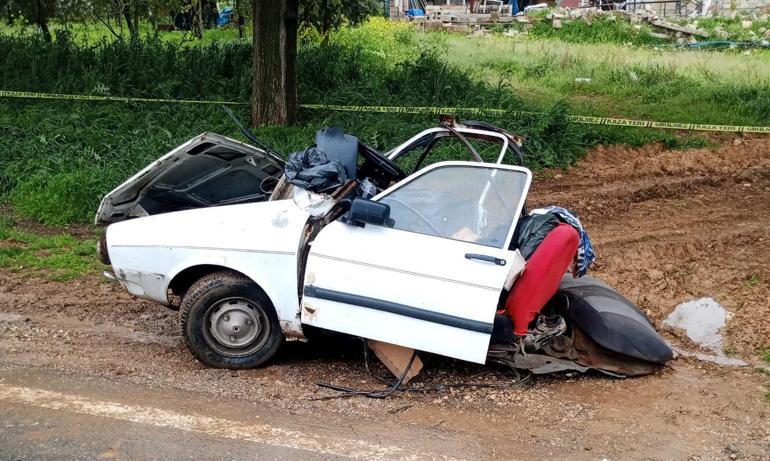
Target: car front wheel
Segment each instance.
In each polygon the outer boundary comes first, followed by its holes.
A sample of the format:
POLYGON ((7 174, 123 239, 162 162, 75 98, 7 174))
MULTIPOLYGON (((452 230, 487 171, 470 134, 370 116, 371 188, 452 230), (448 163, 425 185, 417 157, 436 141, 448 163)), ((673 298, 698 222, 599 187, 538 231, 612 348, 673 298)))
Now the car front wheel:
POLYGON ((205 276, 192 285, 185 295, 180 308, 181 332, 189 351, 204 365, 218 368, 241 369, 258 367, 270 359, 279 349, 284 339, 277 316, 271 302, 262 290, 249 279, 239 274, 223 271, 205 276))

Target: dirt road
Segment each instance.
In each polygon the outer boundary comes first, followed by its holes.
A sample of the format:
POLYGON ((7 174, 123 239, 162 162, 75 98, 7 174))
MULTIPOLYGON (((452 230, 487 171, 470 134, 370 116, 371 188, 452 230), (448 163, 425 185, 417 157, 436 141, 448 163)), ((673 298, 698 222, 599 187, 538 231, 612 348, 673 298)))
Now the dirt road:
MULTIPOLYGON (((429 358, 417 385, 435 391, 405 393, 386 400, 361 399, 310 400, 332 394, 314 385, 321 381, 363 388, 378 388, 382 385, 364 371, 359 342, 339 340, 289 344, 269 368, 239 372, 206 369, 192 359, 178 337, 176 312, 128 297, 122 289, 93 277, 66 283, 44 281, 5 271, 0 278, 0 459, 78 458, 153 459, 214 459, 371 457, 390 458, 483 458, 524 459, 551 457, 581 459, 770 459, 770 376, 752 368, 729 368, 681 357, 658 374, 638 379, 618 380, 594 375, 537 377, 520 388, 455 386, 463 382, 505 387, 511 377, 479 366, 429 358)), ((770 344, 770 139, 740 139, 715 150, 667 151, 658 147, 597 149, 570 172, 545 172, 534 184, 529 207, 554 203, 577 210, 592 237, 600 257, 593 271, 646 310, 669 340, 685 348, 694 348, 681 333, 659 323, 681 301, 711 296, 732 313, 727 329, 728 352, 759 364, 758 351, 770 344)))

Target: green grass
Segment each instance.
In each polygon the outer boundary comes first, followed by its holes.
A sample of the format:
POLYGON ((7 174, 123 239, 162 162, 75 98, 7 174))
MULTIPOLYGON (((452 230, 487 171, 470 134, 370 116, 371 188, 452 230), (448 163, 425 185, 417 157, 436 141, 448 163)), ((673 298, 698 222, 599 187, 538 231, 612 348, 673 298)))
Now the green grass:
POLYGON ((251 58, 249 45, 241 43, 220 43, 204 46, 181 47, 155 38, 136 43, 121 41, 102 41, 85 46, 65 36, 50 44, 37 36, 0 35, 0 88, 12 90, 82 94, 210 99, 249 100, 251 82, 250 67, 251 58))
MULTIPOLYGON (((561 28, 555 30, 548 16, 553 10, 532 12, 528 16, 533 23, 527 24, 516 22, 510 25, 499 25, 491 29, 497 33, 513 28, 534 40, 549 39, 570 43, 584 43, 647 46, 665 45, 674 42, 674 37, 668 40, 651 36, 651 32, 663 32, 646 23, 634 26, 623 13, 591 15, 587 18, 563 19, 561 28)), ((727 40, 740 41, 754 41, 763 39, 764 30, 770 29, 770 19, 753 19, 747 14, 738 14, 733 18, 723 17, 699 18, 694 22, 686 19, 672 20, 683 25, 693 24, 710 34, 709 40, 722 40, 717 35, 718 30, 728 33, 727 40), (742 24, 745 19, 753 20, 751 26, 745 29, 742 24)), ((145 38, 157 36, 160 40, 176 45, 205 45, 228 42, 251 43, 250 23, 244 27, 244 38, 239 38, 237 28, 231 26, 204 30, 202 39, 198 39, 189 31, 165 31, 156 33, 147 21, 140 24, 140 35, 145 38)), ((53 35, 65 33, 78 43, 93 44, 103 40, 112 42, 118 39, 99 21, 62 24, 53 23, 49 26, 53 35)), ((392 32, 410 27, 406 22, 393 22, 375 16, 370 22, 378 25, 374 33, 387 44, 397 35, 392 32)), ((37 34, 34 27, 19 22, 10 26, 3 21, 0 25, 0 35, 23 34, 29 36, 37 34)), ((113 25, 114 31, 124 40, 129 39, 128 30, 113 25)), ((336 36, 345 35, 353 28, 344 28, 336 36)), ((302 34, 317 35, 314 31, 306 30, 302 34)), ((351 36, 360 36, 361 32, 352 32, 351 36)), ((366 35, 372 31, 373 27, 367 27, 366 35)))
POLYGON ((565 100, 575 112, 583 115, 610 116, 668 121, 748 125, 767 125, 770 118, 770 53, 743 54, 671 50, 665 51, 606 44, 568 44, 552 40, 536 41, 517 38, 497 37, 493 39, 483 38, 451 38, 447 41, 449 62, 492 84, 504 80, 510 87, 512 92, 529 103, 546 105, 565 100))
POLYGON ((527 34, 530 39, 555 39, 570 43, 624 44, 643 45, 652 45, 668 43, 670 41, 651 36, 650 33, 656 31, 647 24, 642 24, 638 31, 623 14, 605 15, 593 17, 588 20, 584 19, 562 19, 562 27, 558 29, 554 28, 551 20, 547 18, 547 12, 539 12, 535 15, 528 15, 535 19, 531 25, 526 25, 514 22, 514 27, 527 34))
MULTIPOLYGON (((237 28, 233 27, 218 28, 203 30, 203 39, 198 39, 189 31, 173 31, 156 33, 149 22, 141 22, 140 27, 140 37, 145 38, 157 37, 166 42, 176 45, 206 45, 214 43, 233 42, 251 42, 251 30, 248 25, 244 29, 244 39, 239 39, 237 28)), ((52 36, 66 34, 79 44, 93 44, 102 41, 114 42, 119 39, 108 28, 98 21, 91 22, 71 22, 66 25, 54 22, 48 25, 52 36)), ((10 26, 3 20, 0 24, 0 34, 9 35, 23 35, 29 37, 39 35, 35 27, 30 25, 26 25, 18 22, 10 26)), ((116 34, 123 40, 129 40, 130 36, 127 28, 120 29, 111 23, 116 34)))
MULTIPOLYGON (((764 125, 770 120, 770 55, 668 51, 608 44, 570 43, 559 40, 501 36, 467 37, 417 31, 409 24, 375 19, 360 27, 345 27, 331 34, 327 43, 311 30, 301 31, 298 63, 300 101, 306 103, 489 107, 539 112, 525 117, 483 117, 491 122, 525 136, 526 163, 532 168, 569 166, 593 145, 622 143, 636 146, 657 141, 671 148, 708 147, 709 141, 701 134, 681 134, 672 131, 581 125, 567 121, 568 114, 646 118, 663 121, 764 125), (575 82, 578 77, 590 77, 590 84, 575 82)), ((207 130, 239 138, 237 130, 218 106, 11 100, 0 99, 0 200, 8 201, 22 214, 53 225, 91 221, 100 197, 139 169, 182 142, 207 130)), ((132 44, 72 29, 49 44, 28 32, 0 35, 0 89, 133 96, 248 101, 251 89, 249 40, 202 41, 177 43, 164 33, 132 44)), ((297 126, 260 128, 255 134, 284 154, 308 147, 317 128, 336 124, 378 149, 386 150, 438 121, 436 116, 303 111, 297 126)), ((249 119, 245 107, 238 116, 249 119)), ((227 30, 210 33, 235 34, 227 30)))
MULTIPOLYGON (((637 25, 631 23, 625 14, 618 12, 613 14, 589 15, 585 18, 571 19, 562 19, 562 27, 558 29, 552 27, 552 22, 548 17, 552 10, 529 13, 532 24, 513 23, 513 27, 533 39, 554 39, 565 42, 574 43, 617 44, 643 46, 665 45, 676 41, 673 33, 669 39, 661 39, 650 34, 667 32, 644 22, 637 25)), ((733 18, 724 17, 698 18, 694 20, 669 18, 668 20, 684 26, 692 25, 709 34, 709 38, 698 38, 703 41, 713 40, 756 41, 763 39, 765 30, 770 29, 770 20, 765 15, 763 19, 752 19, 750 14, 740 13, 733 18), (751 20, 751 25, 747 29, 743 25, 743 20, 751 20), (728 35, 721 37, 719 31, 728 35)))
POLYGON ((764 30, 770 29, 770 20, 765 14, 764 19, 754 19, 749 15, 744 15, 740 14, 733 18, 722 17, 701 18, 697 20, 697 27, 710 33, 709 39, 717 40, 721 39, 717 35, 717 30, 724 30, 728 35, 728 40, 745 41, 757 40, 764 37, 764 30), (745 28, 742 24, 744 20, 751 20, 751 27, 745 28))
POLYGON ((95 256, 95 239, 89 239, 81 240, 67 234, 44 235, 19 229, 12 219, 2 218, 0 222, 0 267, 35 276, 45 277, 52 280, 61 281, 70 280, 88 274, 98 272, 100 265, 95 256))
MULTIPOLYGON (((20 212, 50 225, 90 221, 101 196, 148 163, 193 136, 208 130, 238 137, 237 129, 218 106, 207 106, 11 100, 0 100, 0 194, 20 212)), ((527 155, 531 167, 570 165, 580 156, 589 142, 575 124, 567 122, 564 106, 528 107, 504 87, 478 81, 445 61, 438 50, 422 43, 412 27, 380 21, 367 27, 340 31, 329 44, 322 44, 319 37, 304 34, 298 60, 300 100, 304 102, 358 104, 504 107, 516 110, 537 110, 543 113, 514 120, 498 116, 489 120, 528 136, 527 155)), ((94 93, 181 98, 225 99, 247 101, 250 87, 249 45, 235 44, 179 48, 157 40, 137 42, 105 41, 87 46, 63 38, 51 44, 26 37, 0 37, 0 48, 8 51, 0 56, 0 82, 0 88, 71 93, 94 93)), ((317 128, 338 125, 375 147, 385 151, 438 121, 436 116, 385 114, 305 112, 296 126, 285 128, 264 128, 256 131, 258 136, 284 154, 308 147, 317 128)), ((239 114, 244 121, 249 118, 244 107, 239 114)))
MULTIPOLYGON (((5 155, 0 158, 0 185, 6 197, 20 213, 53 225, 91 221, 101 197, 118 184, 155 159, 196 134, 209 131, 240 138, 236 128, 219 107, 103 103, 0 101, 0 140, 5 155)), ((301 124, 288 128, 268 127, 255 130, 256 135, 284 154, 303 149, 311 143, 316 129, 325 126, 340 126, 380 150, 387 150, 423 129, 437 124, 435 116, 389 114, 305 113, 301 124)), ((533 166, 562 166, 576 159, 584 148, 585 141, 575 125, 566 121, 564 109, 557 108, 544 114, 516 120, 492 120, 529 136, 527 147, 529 164, 533 166)), ((238 115, 245 120, 248 115, 243 108, 238 115)))

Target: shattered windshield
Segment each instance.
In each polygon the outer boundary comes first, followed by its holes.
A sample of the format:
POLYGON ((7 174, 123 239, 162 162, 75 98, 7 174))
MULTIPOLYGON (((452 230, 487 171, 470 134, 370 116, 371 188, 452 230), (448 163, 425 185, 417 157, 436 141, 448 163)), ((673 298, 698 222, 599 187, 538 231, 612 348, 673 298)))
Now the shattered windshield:
POLYGON ((388 204, 391 208, 391 217, 395 223, 393 227, 397 229, 502 248, 522 201, 528 175, 521 171, 473 166, 461 166, 455 165, 436 168, 415 179, 382 198, 381 202, 388 204))

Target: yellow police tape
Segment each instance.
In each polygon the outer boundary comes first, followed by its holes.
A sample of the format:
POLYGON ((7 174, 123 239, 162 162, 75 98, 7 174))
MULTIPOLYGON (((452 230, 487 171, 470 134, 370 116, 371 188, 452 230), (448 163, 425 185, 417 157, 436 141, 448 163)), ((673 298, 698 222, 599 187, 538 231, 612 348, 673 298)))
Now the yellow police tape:
MULTIPOLYGON (((491 108, 417 106, 411 107, 387 106, 363 106, 341 105, 311 104, 299 104, 303 109, 371 113, 422 114, 447 115, 461 114, 466 115, 497 115, 516 116, 537 114, 537 112, 525 111, 519 111, 491 108)), ((567 119, 575 123, 599 125, 703 131, 761 133, 770 133, 770 126, 747 126, 668 122, 574 115, 568 115, 567 119)), ((80 95, 12 91, 0 90, 0 97, 30 99, 69 100, 86 101, 104 101, 119 102, 184 104, 219 105, 248 105, 248 103, 227 101, 148 98, 90 95, 80 95)))
POLYGON ((123 102, 127 103, 132 102, 187 104, 243 105, 247 105, 247 103, 224 101, 192 100, 178 99, 169 99, 147 98, 129 97, 90 95, 61 94, 12 91, 0 90, 0 97, 28 99, 70 100, 83 101, 100 101, 123 102))

